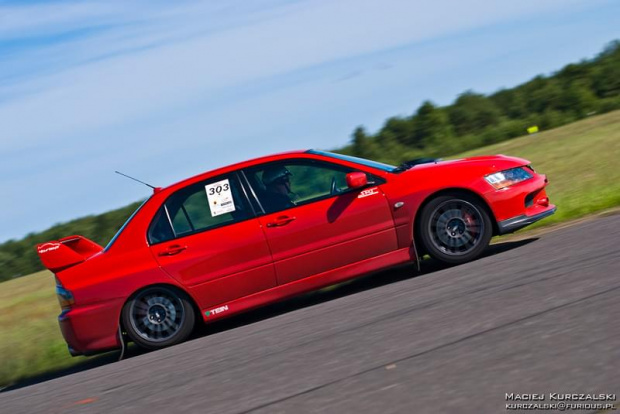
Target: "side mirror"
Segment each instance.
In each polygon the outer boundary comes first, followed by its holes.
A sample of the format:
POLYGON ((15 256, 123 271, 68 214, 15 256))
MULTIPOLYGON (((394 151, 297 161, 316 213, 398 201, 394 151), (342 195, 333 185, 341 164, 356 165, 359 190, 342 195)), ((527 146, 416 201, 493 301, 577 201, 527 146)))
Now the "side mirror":
POLYGON ((346 182, 348 187, 352 189, 360 188, 368 184, 367 175, 362 172, 351 172, 346 175, 346 182))

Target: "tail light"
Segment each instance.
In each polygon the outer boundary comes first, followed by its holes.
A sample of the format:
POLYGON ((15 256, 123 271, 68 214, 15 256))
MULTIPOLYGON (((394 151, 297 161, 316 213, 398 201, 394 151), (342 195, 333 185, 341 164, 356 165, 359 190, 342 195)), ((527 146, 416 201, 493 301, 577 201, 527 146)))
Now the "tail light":
POLYGON ((63 286, 59 279, 56 276, 56 292, 59 303, 62 309, 68 309, 75 303, 73 295, 70 291, 63 287, 63 286))

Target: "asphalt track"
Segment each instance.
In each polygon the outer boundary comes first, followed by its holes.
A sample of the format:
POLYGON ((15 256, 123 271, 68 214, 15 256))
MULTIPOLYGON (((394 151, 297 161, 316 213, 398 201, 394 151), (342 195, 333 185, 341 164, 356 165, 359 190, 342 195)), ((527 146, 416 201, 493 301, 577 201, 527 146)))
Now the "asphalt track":
POLYGON ((521 241, 495 244, 487 256, 469 264, 443 269, 428 260, 418 274, 411 266, 377 274, 328 291, 307 296, 207 328, 192 341, 157 352, 138 354, 134 351, 127 360, 90 368, 0 393, 0 410, 4 413, 69 413, 73 412, 130 413, 294 413, 315 412, 338 413, 501 413, 506 411, 506 393, 536 393, 540 394, 557 393, 614 393, 620 396, 620 215, 597 219, 521 241))

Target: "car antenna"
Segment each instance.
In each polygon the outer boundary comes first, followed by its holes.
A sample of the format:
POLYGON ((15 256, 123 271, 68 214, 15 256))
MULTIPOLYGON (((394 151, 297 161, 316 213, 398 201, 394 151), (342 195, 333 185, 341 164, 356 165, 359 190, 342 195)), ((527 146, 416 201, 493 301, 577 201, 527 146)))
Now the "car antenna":
POLYGON ((156 187, 142 181, 130 176, 118 171, 116 171, 114 172, 125 177, 143 184, 153 189, 155 193, 162 189, 160 188, 162 187, 156 187))

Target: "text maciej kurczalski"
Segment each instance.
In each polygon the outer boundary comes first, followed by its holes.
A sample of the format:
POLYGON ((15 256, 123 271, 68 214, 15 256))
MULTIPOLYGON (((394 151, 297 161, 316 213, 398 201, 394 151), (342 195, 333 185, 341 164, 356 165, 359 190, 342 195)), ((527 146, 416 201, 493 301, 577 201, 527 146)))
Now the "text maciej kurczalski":
POLYGON ((548 398, 549 401, 616 401, 616 394, 600 394, 578 393, 524 393, 522 394, 518 393, 506 393, 505 397, 507 401, 544 401, 548 398))

